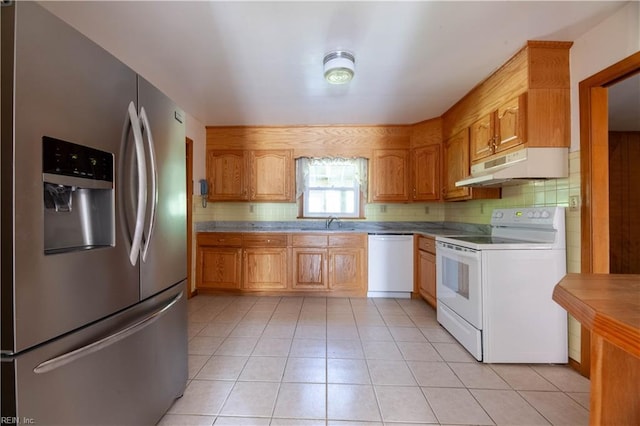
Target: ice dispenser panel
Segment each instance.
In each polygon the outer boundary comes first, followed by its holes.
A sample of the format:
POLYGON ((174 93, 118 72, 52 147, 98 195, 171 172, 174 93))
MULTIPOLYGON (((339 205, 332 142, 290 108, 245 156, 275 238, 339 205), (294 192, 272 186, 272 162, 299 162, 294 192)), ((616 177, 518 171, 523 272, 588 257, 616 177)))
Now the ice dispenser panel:
POLYGON ((113 174, 114 155, 108 152, 45 136, 43 140, 43 170, 44 246, 45 254, 51 254, 110 246, 115 245, 115 216, 113 174))

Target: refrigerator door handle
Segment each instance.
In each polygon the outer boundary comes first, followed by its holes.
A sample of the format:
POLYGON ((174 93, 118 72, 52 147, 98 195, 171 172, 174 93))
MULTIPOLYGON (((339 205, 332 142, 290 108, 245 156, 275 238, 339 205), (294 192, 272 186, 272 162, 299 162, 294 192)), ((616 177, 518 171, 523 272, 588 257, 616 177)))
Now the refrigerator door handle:
POLYGON ((141 127, 146 138, 148 154, 150 160, 151 172, 151 187, 150 187, 152 198, 150 217, 147 230, 146 231, 142 246, 142 261, 146 261, 147 252, 149 247, 156 218, 156 211, 158 199, 158 188, 157 184, 158 180, 157 164, 155 152, 155 147, 148 117, 144 107, 141 108, 140 117, 141 127))
POLYGON ((67 353, 48 360, 41 363, 33 369, 34 373, 39 374, 43 374, 75 361, 83 357, 101 350, 122 340, 140 331, 160 318, 170 310, 183 296, 184 291, 182 291, 163 306, 143 319, 119 331, 101 339, 67 353))
MULTIPOLYGON (((126 154, 127 144, 130 128, 133 134, 135 150, 137 175, 137 198, 135 220, 135 226, 131 237, 129 228, 125 234, 131 240, 127 242, 129 246, 129 260, 131 265, 135 266, 140 253, 143 235, 147 193, 147 180, 145 155, 140 121, 133 100, 128 105, 122 136, 119 169, 125 174, 124 158, 126 154)), ((120 214, 122 222, 122 227, 126 226, 127 220, 124 213, 124 194, 119 194, 120 204, 120 214)), ((120 191, 124 189, 122 185, 120 191)))

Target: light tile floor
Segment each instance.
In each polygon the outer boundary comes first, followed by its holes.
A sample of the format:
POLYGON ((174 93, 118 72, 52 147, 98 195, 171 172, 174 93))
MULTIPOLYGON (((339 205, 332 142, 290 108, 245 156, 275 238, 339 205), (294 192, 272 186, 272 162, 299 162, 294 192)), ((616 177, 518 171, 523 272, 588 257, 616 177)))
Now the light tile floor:
POLYGON ((432 424, 481 425, 588 425, 589 381, 566 366, 540 365, 483 364, 476 361, 437 323, 434 310, 421 300, 352 298, 220 296, 201 295, 189 300, 189 382, 183 397, 176 401, 161 421, 160 425, 266 425, 317 426, 432 424))

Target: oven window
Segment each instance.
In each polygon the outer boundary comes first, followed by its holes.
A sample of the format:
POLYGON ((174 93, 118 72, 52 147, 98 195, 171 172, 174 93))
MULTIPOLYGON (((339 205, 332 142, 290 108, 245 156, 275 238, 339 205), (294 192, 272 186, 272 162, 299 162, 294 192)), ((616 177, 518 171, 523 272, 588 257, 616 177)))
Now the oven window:
POLYGON ((469 265, 447 257, 443 257, 442 281, 444 285, 466 299, 469 299, 469 280, 470 278, 469 265))

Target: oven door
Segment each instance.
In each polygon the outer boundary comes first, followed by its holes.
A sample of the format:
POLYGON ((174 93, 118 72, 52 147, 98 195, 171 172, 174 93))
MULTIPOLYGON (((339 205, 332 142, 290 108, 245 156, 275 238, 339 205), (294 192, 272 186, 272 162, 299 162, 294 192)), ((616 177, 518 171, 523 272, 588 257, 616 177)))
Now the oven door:
POLYGON ((482 330, 482 324, 481 251, 476 250, 444 242, 438 241, 436 247, 437 277, 437 302, 442 303, 477 329, 482 330))

